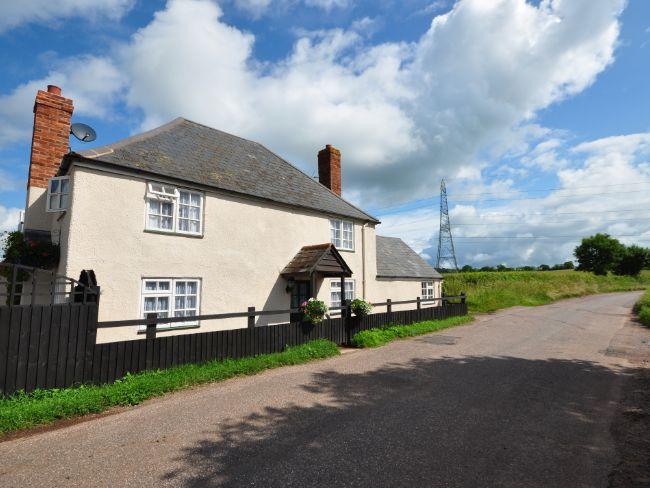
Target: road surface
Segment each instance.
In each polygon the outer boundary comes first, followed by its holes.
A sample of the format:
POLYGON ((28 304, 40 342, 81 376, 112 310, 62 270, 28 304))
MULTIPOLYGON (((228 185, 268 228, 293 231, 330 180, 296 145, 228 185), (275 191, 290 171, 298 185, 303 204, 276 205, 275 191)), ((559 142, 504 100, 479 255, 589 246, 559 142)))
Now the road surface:
POLYGON ((629 321, 630 309, 640 293, 624 293, 586 297, 535 308, 517 307, 482 317, 472 324, 392 344, 379 349, 350 352, 338 357, 302 366, 290 367, 173 394, 108 416, 0 443, 0 486, 299 486, 556 487, 607 487, 607 475, 618 460, 611 428, 632 355, 642 356, 647 353, 647 331, 629 321))

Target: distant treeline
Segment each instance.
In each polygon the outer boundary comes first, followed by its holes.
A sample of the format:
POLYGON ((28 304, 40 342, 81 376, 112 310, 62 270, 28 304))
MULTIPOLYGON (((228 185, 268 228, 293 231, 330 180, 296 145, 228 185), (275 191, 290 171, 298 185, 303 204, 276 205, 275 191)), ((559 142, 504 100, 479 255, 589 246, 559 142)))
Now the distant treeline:
MULTIPOLYGON (((552 265, 542 264, 536 267, 534 266, 510 267, 501 264, 496 266, 485 266, 478 268, 468 265, 463 266, 460 270, 462 272, 495 272, 518 271, 544 271, 567 270, 575 269, 575 264, 571 261, 564 262, 566 263, 552 265)), ((442 273, 452 272, 455 270, 443 269, 438 269, 442 273)))
MULTIPOLYGON (((650 249, 635 245, 626 246, 616 239, 607 234, 598 233, 592 236, 583 238, 580 245, 575 248, 574 255, 578 262, 577 268, 572 261, 567 261, 562 264, 549 265, 544 263, 538 266, 508 267, 502 264, 495 266, 487 266, 476 268, 470 265, 466 265, 461 268, 460 272, 495 272, 518 271, 538 271, 575 270, 591 272, 597 275, 606 275, 610 273, 621 276, 638 276, 643 269, 650 269, 650 249)), ((439 272, 448 273, 455 271, 448 269, 440 269, 439 272)))

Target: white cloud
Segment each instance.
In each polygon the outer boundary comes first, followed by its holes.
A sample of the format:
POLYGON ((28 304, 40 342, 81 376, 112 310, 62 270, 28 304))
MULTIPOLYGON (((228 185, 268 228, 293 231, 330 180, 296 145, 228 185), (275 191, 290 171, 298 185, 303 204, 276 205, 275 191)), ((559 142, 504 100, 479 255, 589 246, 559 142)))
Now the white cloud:
MULTIPOLYGON (((466 172, 484 163, 479 154, 486 153, 493 159, 515 146, 525 127, 534 127, 535 112, 584 89, 612 62, 619 31, 618 16, 623 6, 622 0, 556 2, 544 1, 537 7, 522 0, 463 0, 445 15, 436 17, 423 37, 415 44, 390 43, 371 46, 356 32, 340 30, 303 34, 285 60, 271 64, 261 63, 252 56, 254 37, 222 22, 219 6, 202 0, 172 0, 123 50, 124 70, 129 79, 128 104, 144 112, 146 129, 180 115, 257 140, 309 170, 314 166, 316 150, 328 142, 342 149, 345 193, 363 195, 365 204, 431 196, 441 175, 453 176, 460 167, 466 172)), ((551 151, 534 162, 550 169, 563 165, 551 151)))
POLYGON ((17 230, 18 225, 20 221, 20 216, 21 210, 16 208, 8 208, 4 206, 0 205, 0 235, 6 231, 12 231, 17 230))
MULTIPOLYGON (((568 148, 558 146, 552 139, 547 146, 555 148, 565 159, 574 158, 572 165, 558 172, 559 186, 545 195, 537 193, 513 195, 499 190, 488 189, 479 183, 462 190, 475 193, 492 192, 487 198, 496 199, 500 193, 507 199, 503 202, 479 202, 461 205, 455 204, 453 183, 450 198, 452 227, 460 263, 478 265, 505 263, 512 265, 556 264, 571 258, 579 238, 570 237, 550 240, 500 239, 466 240, 464 236, 492 237, 497 236, 587 236, 601 231, 619 237, 626 244, 637 243, 650 247, 650 221, 647 211, 650 205, 650 132, 599 139, 568 148)), ((419 252, 436 255, 438 212, 432 205, 430 211, 421 209, 383 217, 378 233, 401 236, 419 252)))
POLYGON ((115 103, 119 100, 124 81, 117 68, 108 59, 89 56, 79 58, 62 60, 43 78, 20 85, 7 95, 0 95, 0 147, 14 143, 18 140, 28 140, 31 135, 33 116, 33 103, 38 90, 44 90, 49 83, 62 87, 64 96, 73 98, 76 115, 110 118, 115 103), (82 71, 84 76, 78 76, 82 71))
MULTIPOLYGON (((542 1, 537 7, 523 0, 461 0, 445 15, 437 16, 418 42, 372 45, 354 29, 301 33, 289 55, 276 63, 261 62, 253 56, 254 36, 224 23, 219 5, 208 0, 170 0, 148 25, 138 31, 113 60, 92 58, 104 68, 83 76, 89 86, 77 87, 71 69, 53 69, 66 94, 74 96, 77 107, 87 106, 88 113, 105 114, 124 85, 114 66, 124 75, 126 103, 143 114, 142 128, 151 128, 180 115, 261 142, 313 173, 318 149, 330 142, 343 152, 344 194, 366 206, 395 204, 436 194, 440 176, 466 178, 477 192, 486 186, 476 182, 481 170, 502 155, 528 157, 531 164, 561 171, 562 178, 572 177, 565 161, 569 156, 547 139, 563 137, 535 123, 536 112, 585 89, 614 59, 623 0, 542 1)), ((20 87, 0 99, 0 143, 28 136, 34 92, 46 84, 46 78, 20 87)), ((405 228, 409 242, 424 252, 437 218, 431 213, 432 223, 405 228)), ((528 244, 513 244, 515 259, 538 259, 550 252, 543 242, 528 244)), ((506 255, 507 249, 488 244, 473 254, 487 260, 506 255)), ((508 208, 513 214, 540 207, 520 202, 508 208)), ((513 181, 508 178, 495 182, 499 190, 511 188, 513 181)), ((532 221, 521 227, 531 234, 539 230, 532 221)), ((248 0, 250 4, 265 7, 267 0, 248 0)), ((541 205, 553 209, 551 197, 541 205)), ((504 232, 497 224, 489 232, 504 232)))
POLYGON ((4 0, 0 6, 0 33, 7 30, 25 23, 51 23, 66 18, 79 17, 94 20, 100 17, 117 20, 133 6, 134 0, 22 0, 18 1, 12 0, 4 0))

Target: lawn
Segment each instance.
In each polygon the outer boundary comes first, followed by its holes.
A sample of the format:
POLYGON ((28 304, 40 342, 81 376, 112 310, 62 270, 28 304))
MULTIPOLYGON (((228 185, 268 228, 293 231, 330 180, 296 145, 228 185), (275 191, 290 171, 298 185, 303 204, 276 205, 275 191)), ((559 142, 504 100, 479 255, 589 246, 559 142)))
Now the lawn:
POLYGON ((209 382, 221 381, 238 376, 252 375, 262 371, 289 365, 295 365, 334 356, 339 354, 338 347, 333 342, 326 340, 317 340, 306 344, 290 348, 280 353, 270 354, 233 360, 213 361, 201 364, 189 364, 160 371, 150 371, 128 376, 112 384, 96 386, 82 386, 64 389, 38 390, 29 394, 17 394, 5 399, 0 400, 0 434, 44 424, 50 423, 56 420, 75 417, 91 413, 99 413, 116 406, 136 405, 147 399, 170 392, 209 382))
POLYGON ((540 271, 523 272, 515 271, 513 272, 486 272, 452 273, 444 274, 444 291, 449 295, 456 295, 463 291, 467 292, 467 300, 470 312, 490 312, 500 309, 520 305, 531 306, 547 304, 560 299, 602 293, 646 289, 650 284, 650 271, 645 271, 638 277, 614 276, 597 276, 591 273, 572 271, 540 271))

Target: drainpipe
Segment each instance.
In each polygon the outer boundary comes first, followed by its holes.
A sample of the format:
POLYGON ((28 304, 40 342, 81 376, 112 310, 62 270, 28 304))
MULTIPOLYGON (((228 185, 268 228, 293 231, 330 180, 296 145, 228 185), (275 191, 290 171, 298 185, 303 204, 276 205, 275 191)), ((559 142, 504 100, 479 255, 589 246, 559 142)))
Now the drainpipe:
POLYGON ((365 256, 366 244, 366 223, 363 223, 362 228, 362 296, 365 301, 366 298, 366 260, 365 256))

